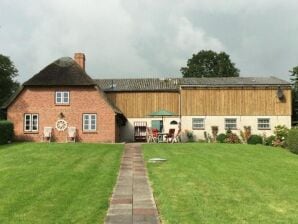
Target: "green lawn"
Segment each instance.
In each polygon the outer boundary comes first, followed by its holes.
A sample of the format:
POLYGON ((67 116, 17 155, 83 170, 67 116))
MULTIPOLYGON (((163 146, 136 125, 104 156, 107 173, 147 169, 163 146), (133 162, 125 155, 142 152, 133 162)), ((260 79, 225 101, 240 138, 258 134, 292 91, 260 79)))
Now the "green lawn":
POLYGON ((161 157, 169 160, 159 164, 148 163, 149 174, 154 190, 154 194, 161 217, 164 223, 184 223, 188 224, 195 223, 298 223, 298 156, 290 153, 286 150, 262 146, 219 144, 201 144, 151 144, 143 145, 144 156, 146 160, 153 157, 161 157))
POLYGON ((116 179, 123 149, 123 145, 102 144, 54 144, 24 143, 0 146, 0 223, 40 223, 44 224, 49 223, 103 223, 104 218, 109 205, 108 200, 112 192, 116 179))

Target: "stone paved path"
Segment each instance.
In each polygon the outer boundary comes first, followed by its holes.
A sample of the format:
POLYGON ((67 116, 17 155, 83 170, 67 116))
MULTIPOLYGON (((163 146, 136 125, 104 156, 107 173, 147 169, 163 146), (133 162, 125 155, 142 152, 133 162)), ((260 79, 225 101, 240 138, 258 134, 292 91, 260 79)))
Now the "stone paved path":
POLYGON ((119 223, 124 224, 160 224, 157 211, 156 206, 148 180, 147 173, 141 150, 141 144, 132 143, 125 145, 125 149, 121 164, 119 176, 113 193, 105 223, 108 224, 115 224, 119 223))

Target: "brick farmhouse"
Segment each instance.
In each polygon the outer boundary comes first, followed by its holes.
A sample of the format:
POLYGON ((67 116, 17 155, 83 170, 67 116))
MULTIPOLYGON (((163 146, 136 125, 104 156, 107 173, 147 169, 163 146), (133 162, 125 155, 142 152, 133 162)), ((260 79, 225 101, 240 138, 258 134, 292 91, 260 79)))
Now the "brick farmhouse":
POLYGON ((7 118, 14 123, 15 138, 19 140, 42 141, 44 127, 53 127, 52 140, 58 142, 65 142, 67 138, 67 127, 75 127, 77 131, 77 141, 86 142, 111 142, 144 140, 146 135, 146 127, 154 127, 165 133, 171 128, 177 131, 181 128, 183 134, 187 131, 192 131, 196 139, 204 139, 204 133, 212 134, 212 127, 217 127, 218 133, 222 133, 229 129, 238 134, 246 126, 250 126, 253 133, 271 135, 275 125, 285 125, 291 128, 291 84, 285 81, 274 77, 259 78, 255 77, 202 78, 116 79, 92 79, 85 71, 85 54, 76 52, 74 60, 68 57, 58 59, 47 66, 23 84, 21 89, 3 106, 7 113, 7 118), (149 116, 155 111, 167 111, 172 113, 167 116, 149 116))

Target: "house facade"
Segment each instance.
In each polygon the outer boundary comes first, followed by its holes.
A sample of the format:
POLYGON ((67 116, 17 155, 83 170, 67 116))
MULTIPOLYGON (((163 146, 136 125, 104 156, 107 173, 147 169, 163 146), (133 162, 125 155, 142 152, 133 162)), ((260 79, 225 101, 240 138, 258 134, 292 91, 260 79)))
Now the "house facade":
POLYGON ((85 73, 85 55, 77 53, 74 61, 70 58, 61 58, 49 65, 25 83, 20 91, 6 105, 8 119, 14 123, 16 138, 22 140, 40 141, 43 127, 53 127, 55 141, 61 142, 65 141, 67 133, 67 127, 76 127, 78 134, 78 140, 84 142, 103 142, 134 141, 146 135, 146 127, 154 127, 165 133, 171 128, 177 130, 181 128, 183 133, 187 131, 192 131, 196 139, 204 139, 204 132, 211 134, 213 125, 218 128, 218 133, 223 133, 230 129, 239 135, 244 126, 250 126, 252 133, 271 135, 276 125, 284 125, 291 127, 291 84, 275 77, 259 78, 242 77, 212 78, 184 78, 162 79, 92 79, 85 73), (171 116, 152 116, 152 112, 163 110, 171 112, 171 116), (57 126, 63 125, 62 129, 57 126))
POLYGON ((41 141, 44 135, 43 131, 45 127, 52 127, 52 140, 58 142, 65 142, 67 138, 68 132, 67 131, 68 127, 75 127, 77 132, 76 136, 77 141, 88 142, 117 142, 119 139, 119 117, 122 117, 122 113, 118 110, 107 100, 105 95, 93 81, 84 71, 84 55, 79 54, 75 56, 76 61, 70 58, 61 58, 57 60, 49 65, 23 84, 22 88, 7 105, 7 119, 13 122, 15 136, 17 140, 28 141, 41 141))

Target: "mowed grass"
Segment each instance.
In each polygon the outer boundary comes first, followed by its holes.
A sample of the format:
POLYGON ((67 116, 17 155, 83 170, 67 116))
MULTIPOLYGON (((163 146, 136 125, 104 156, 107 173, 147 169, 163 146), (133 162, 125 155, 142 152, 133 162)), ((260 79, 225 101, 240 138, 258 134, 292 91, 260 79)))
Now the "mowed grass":
POLYGON ((103 223, 109 204, 109 200, 115 183, 123 150, 123 145, 101 144, 74 144, 22 143, 3 146, 0 146, 0 223, 98 223, 103 223))
POLYGON ((298 155, 291 154, 286 150, 263 146, 218 144, 148 144, 143 146, 143 150, 146 161, 150 158, 155 157, 165 158, 169 161, 162 163, 147 163, 150 180, 153 186, 155 199, 163 222, 168 223, 240 223, 298 223, 298 155))

